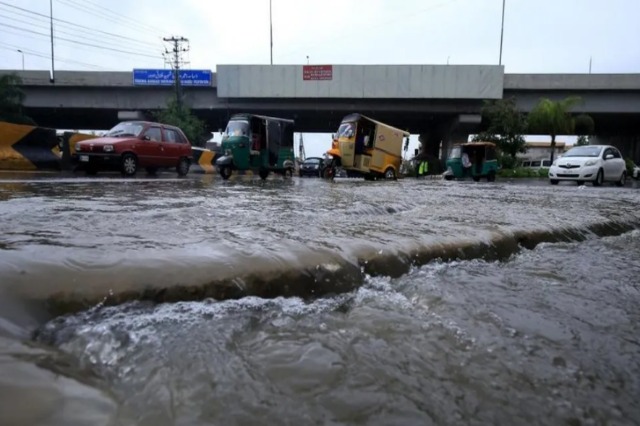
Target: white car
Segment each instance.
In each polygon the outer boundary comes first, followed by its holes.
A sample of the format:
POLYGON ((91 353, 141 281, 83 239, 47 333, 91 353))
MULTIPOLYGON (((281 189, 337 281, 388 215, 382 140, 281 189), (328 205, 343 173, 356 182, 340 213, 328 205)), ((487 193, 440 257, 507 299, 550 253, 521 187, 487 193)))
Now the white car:
POLYGON ((549 180, 551 184, 555 185, 562 181, 575 181, 580 185, 588 181, 592 182, 594 186, 600 186, 604 181, 614 182, 619 186, 624 186, 626 179, 626 165, 624 160, 618 149, 612 146, 604 145, 585 145, 572 148, 561 157, 556 160, 549 169, 549 180))
POLYGON ((634 164, 633 173, 633 178, 636 179, 640 179, 640 166, 639 166, 636 164, 634 164))

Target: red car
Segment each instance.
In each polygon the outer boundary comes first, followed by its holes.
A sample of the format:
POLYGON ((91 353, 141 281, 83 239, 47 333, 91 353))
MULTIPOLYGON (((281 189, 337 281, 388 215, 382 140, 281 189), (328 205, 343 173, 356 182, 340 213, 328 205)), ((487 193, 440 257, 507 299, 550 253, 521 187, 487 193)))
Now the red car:
POLYGON ((180 177, 188 174, 192 156, 191 144, 183 133, 178 127, 150 122, 134 121, 120 123, 109 131, 104 137, 82 141, 76 144, 73 158, 78 167, 85 170, 88 174, 95 174, 98 170, 111 169, 119 170, 126 176, 134 176, 140 167, 145 168, 148 173, 154 173, 160 168, 175 168, 180 177))

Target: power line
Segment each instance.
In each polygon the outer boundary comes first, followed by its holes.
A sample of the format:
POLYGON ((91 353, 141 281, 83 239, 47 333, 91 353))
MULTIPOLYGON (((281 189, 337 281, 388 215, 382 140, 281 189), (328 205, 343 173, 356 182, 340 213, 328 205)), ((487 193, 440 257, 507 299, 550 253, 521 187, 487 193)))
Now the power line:
MULTIPOLYGON (((35 51, 30 49, 8 44, 2 43, 0 41, 0 48, 5 50, 16 51, 21 50, 25 54, 42 58, 47 59, 51 59, 51 56, 44 53, 35 51)), ((108 68, 96 65, 73 60, 64 58, 56 57, 56 61, 67 63, 80 65, 91 68, 101 70, 108 70, 108 68)))
MULTIPOLYGON (((80 28, 88 30, 94 33, 98 33, 125 40, 142 44, 149 46, 157 47, 156 44, 125 36, 100 30, 95 28, 84 26, 77 23, 54 17, 54 22, 61 23, 76 28, 80 28)), ((17 6, 6 3, 7 2, 0 1, 0 7, 5 7, 4 11, 11 13, 18 14, 18 12, 6 9, 8 7, 14 9, 44 18, 48 21, 51 18, 47 15, 17 6)), ((160 37, 155 34, 154 35, 159 39, 160 37)))
MULTIPOLYGON (((88 7, 87 3, 102 10, 105 13, 113 15, 118 19, 124 20, 136 25, 145 27, 154 32, 159 34, 163 33, 166 29, 159 28, 148 24, 142 23, 137 20, 124 16, 121 12, 117 12, 107 8, 102 5, 98 4, 95 0, 84 0, 82 3, 88 7)), ((75 0, 67 0, 76 3, 78 2, 75 0)))
POLYGON ((102 7, 98 7, 87 5, 83 3, 72 0, 56 0, 60 3, 71 8, 75 11, 80 11, 88 14, 93 17, 97 17, 125 27, 130 28, 135 25, 139 30, 156 35, 155 31, 145 27, 145 25, 135 21, 130 18, 126 18, 121 15, 116 18, 109 15, 103 12, 102 7), (128 23, 125 19, 129 19, 128 23))
MULTIPOLYGON (((90 42, 100 43, 107 46, 114 46, 113 42, 107 42, 103 39, 95 38, 95 36, 84 35, 80 35, 69 32, 61 29, 57 29, 56 32, 58 34, 65 34, 74 37, 80 37, 86 41, 92 41, 90 42)), ((0 15, 0 18, 9 19, 13 21, 29 25, 29 26, 47 30, 50 29, 48 25, 38 23, 34 23, 26 21, 11 17, 0 15)), ((135 50, 135 52, 139 54, 147 53, 140 50, 135 50)), ((131 48, 140 48, 142 47, 134 46, 131 48)), ((4 22, 0 22, 0 23, 5 24, 4 22)), ((130 51, 134 52, 134 50, 130 51)))
MULTIPOLYGON (((139 54, 133 55, 128 53, 108 52, 102 52, 98 50, 81 46, 73 45, 56 39, 59 45, 67 46, 69 47, 73 46, 73 49, 77 51, 86 52, 94 54, 107 55, 112 59, 114 57, 127 58, 129 59, 133 56, 139 57, 139 54)), ((0 27, 0 33, 4 33, 13 35, 18 36, 22 38, 27 38, 35 40, 42 42, 44 41, 41 36, 36 37, 36 36, 29 34, 24 34, 20 32, 15 32, 11 30, 8 30, 1 26, 0 27)), ((160 60, 161 56, 157 57, 153 57, 160 60)))
MULTIPOLYGON (((61 37, 56 37, 56 40, 68 41, 66 42, 92 47, 105 50, 124 53, 137 56, 141 56, 151 58, 158 59, 160 55, 154 56, 142 53, 113 48, 98 45, 65 38, 61 37)), ((12 25, 6 24, 3 26, 26 32, 46 37, 47 37, 48 39, 49 35, 19 27, 14 26, 12 25)))

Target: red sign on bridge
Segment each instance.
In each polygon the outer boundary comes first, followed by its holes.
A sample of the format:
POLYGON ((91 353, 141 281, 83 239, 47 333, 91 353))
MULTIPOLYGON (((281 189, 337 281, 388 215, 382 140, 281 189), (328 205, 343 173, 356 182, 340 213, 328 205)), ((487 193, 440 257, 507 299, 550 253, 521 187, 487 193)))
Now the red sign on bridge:
POLYGON ((332 65, 303 65, 303 80, 332 80, 332 65))

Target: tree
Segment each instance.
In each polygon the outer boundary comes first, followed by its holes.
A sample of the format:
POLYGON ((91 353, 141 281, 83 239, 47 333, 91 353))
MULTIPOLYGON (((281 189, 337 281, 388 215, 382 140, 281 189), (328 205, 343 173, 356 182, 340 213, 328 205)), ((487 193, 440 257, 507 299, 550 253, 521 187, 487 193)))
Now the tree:
POLYGON ((526 142, 523 135, 527 132, 527 122, 525 117, 517 108, 515 98, 500 100, 486 101, 482 111, 483 118, 489 122, 487 130, 475 136, 473 141, 485 141, 494 142, 502 153, 511 158, 511 162, 515 163, 517 154, 526 152, 526 142))
POLYGON ((584 135, 580 135, 577 139, 576 144, 576 146, 580 146, 589 145, 589 136, 584 135))
POLYGON ((0 77, 0 120, 17 124, 26 124, 35 125, 34 121, 23 113, 23 108, 22 104, 24 100, 25 96, 24 92, 18 87, 23 83, 20 77, 14 74, 6 74, 1 76, 0 77))
POLYGON ((174 98, 167 103, 167 108, 154 114, 156 120, 164 124, 168 124, 176 126, 180 128, 194 146, 203 146, 206 141, 203 137, 205 130, 204 123, 193 114, 190 109, 183 104, 180 106, 175 98, 174 98))
POLYGON ((576 126, 576 122, 570 111, 574 106, 581 102, 581 98, 577 97, 570 97, 557 101, 553 101, 547 98, 541 99, 531 112, 529 116, 530 132, 540 134, 547 134, 551 136, 551 161, 553 162, 555 153, 556 139, 556 135, 568 135, 574 133, 576 126))

